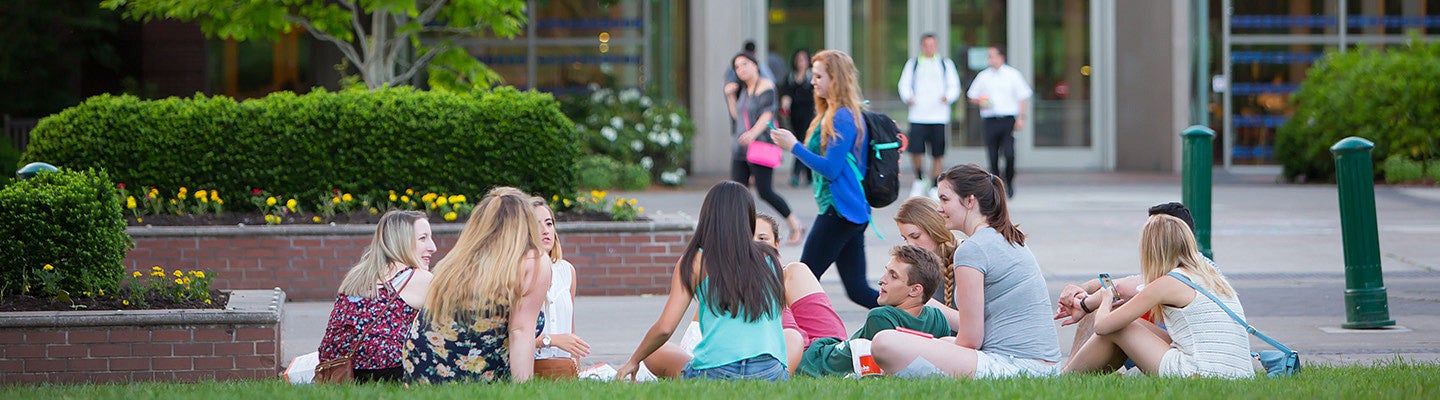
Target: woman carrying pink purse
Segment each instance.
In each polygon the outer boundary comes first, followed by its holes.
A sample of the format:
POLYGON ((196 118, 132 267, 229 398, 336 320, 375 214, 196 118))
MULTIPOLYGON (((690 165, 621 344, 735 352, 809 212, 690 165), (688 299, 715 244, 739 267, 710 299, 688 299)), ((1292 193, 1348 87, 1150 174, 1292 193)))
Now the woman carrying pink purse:
POLYGON ((804 239, 805 229, 799 218, 793 215, 787 201, 774 190, 774 169, 780 164, 782 154, 765 134, 774 123, 778 100, 775 83, 761 76, 757 61, 747 54, 739 53, 732 59, 732 66, 740 83, 726 83, 725 91, 733 127, 732 135, 735 139, 732 149, 731 180, 749 187, 752 177, 756 189, 763 200, 774 208, 785 219, 790 231, 790 236, 786 245, 797 245, 804 239))

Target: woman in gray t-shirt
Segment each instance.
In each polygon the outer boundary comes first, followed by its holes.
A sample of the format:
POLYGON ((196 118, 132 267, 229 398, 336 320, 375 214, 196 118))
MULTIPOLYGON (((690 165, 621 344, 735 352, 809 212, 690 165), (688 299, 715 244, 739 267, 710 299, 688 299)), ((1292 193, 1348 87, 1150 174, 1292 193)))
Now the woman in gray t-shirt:
POLYGON ((877 335, 871 345, 875 360, 889 374, 905 377, 941 375, 968 378, 1055 375, 1058 371, 1061 355, 1046 285, 1034 255, 1024 244, 1025 236, 1009 219, 1004 184, 1001 179, 973 164, 952 167, 939 177, 940 212, 945 218, 947 228, 963 232, 969 237, 956 249, 953 263, 955 279, 954 297, 957 313, 955 338, 929 339, 897 332, 877 335))
POLYGON ((732 59, 732 65, 740 83, 726 83, 727 104, 732 118, 732 148, 731 179, 748 187, 752 178, 756 189, 763 200, 774 208, 786 220, 791 235, 785 244, 794 245, 804 239, 804 228, 798 217, 794 216, 786 200, 775 191, 773 182, 774 168, 749 162, 747 158, 747 148, 753 142, 763 142, 772 144, 767 133, 773 121, 777 108, 777 94, 774 82, 760 75, 757 62, 747 54, 741 52, 732 59))

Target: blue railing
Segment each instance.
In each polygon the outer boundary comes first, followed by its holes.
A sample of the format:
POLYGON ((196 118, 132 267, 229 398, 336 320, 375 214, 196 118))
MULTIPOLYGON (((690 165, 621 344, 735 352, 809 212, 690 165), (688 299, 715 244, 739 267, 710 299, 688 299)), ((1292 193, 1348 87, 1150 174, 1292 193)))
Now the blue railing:
POLYGON ((1233 158, 1242 159, 1262 159, 1267 160, 1272 158, 1274 149, 1272 145, 1250 146, 1242 146, 1238 145, 1232 147, 1231 153, 1233 158))
POLYGON ((1263 64, 1309 64, 1322 57, 1325 54, 1321 52, 1295 52, 1273 51, 1236 51, 1231 54, 1231 63, 1242 64, 1258 63, 1263 64))
MULTIPOLYGON (((1231 26, 1235 29, 1273 29, 1296 28, 1325 28, 1338 27, 1338 17, 1326 15, 1240 15, 1231 17, 1231 26)), ((1351 28, 1365 28, 1374 27, 1397 28, 1409 27, 1422 28, 1440 28, 1440 16, 1377 16, 1353 15, 1346 18, 1347 26, 1351 28)))
POLYGON ((1254 127, 1277 128, 1285 123, 1289 117, 1281 115, 1252 115, 1248 116, 1238 115, 1234 115, 1232 120, 1235 127, 1254 127))
POLYGON ((1289 94, 1298 91, 1300 86, 1298 83, 1282 83, 1278 84, 1264 83, 1236 83, 1231 88, 1232 94, 1239 96, 1265 94, 1289 94))

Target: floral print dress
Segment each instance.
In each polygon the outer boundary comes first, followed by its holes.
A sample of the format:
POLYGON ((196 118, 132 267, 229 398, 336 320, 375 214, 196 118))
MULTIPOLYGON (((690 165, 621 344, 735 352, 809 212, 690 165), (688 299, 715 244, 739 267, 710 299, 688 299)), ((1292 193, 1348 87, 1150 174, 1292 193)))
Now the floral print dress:
POLYGON ((406 381, 421 383, 467 382, 484 382, 509 381, 511 372, 509 362, 508 323, 509 307, 501 307, 469 323, 450 319, 443 321, 433 321, 422 311, 409 331, 408 339, 404 345, 403 367, 406 381))
POLYGON ((414 270, 406 269, 399 273, 384 285, 379 285, 375 297, 369 298, 342 294, 338 295, 319 348, 319 361, 325 362, 349 355, 353 349, 356 353, 352 361, 356 370, 376 370, 400 367, 401 347, 405 340, 407 329, 419 311, 398 298, 395 289, 390 286, 399 281, 407 282, 414 270))

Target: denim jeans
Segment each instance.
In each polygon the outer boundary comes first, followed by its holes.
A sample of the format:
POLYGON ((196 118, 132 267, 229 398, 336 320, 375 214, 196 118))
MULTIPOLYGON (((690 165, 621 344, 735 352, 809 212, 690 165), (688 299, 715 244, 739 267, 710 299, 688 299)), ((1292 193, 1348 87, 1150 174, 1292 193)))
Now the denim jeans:
POLYGON ((688 363, 682 371, 682 379, 688 379, 746 380, 750 379, 776 381, 788 381, 789 375, 784 365, 774 357, 767 353, 747 359, 737 361, 717 367, 695 370, 688 363))

